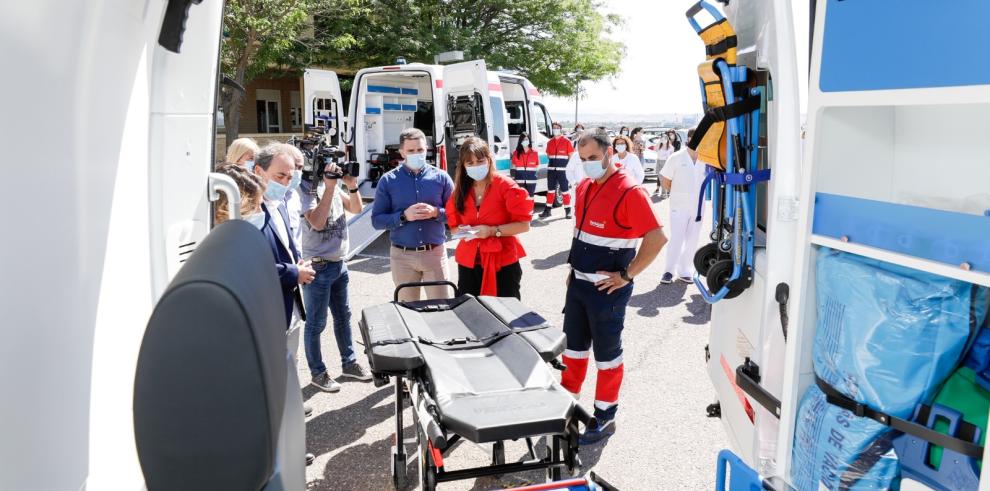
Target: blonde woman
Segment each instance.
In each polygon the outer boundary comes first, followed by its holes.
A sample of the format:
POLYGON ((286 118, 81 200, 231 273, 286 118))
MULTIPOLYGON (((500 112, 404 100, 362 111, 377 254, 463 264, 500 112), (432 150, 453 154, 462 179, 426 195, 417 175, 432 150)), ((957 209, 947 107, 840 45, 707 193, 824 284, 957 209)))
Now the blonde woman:
POLYGON ((244 137, 246 138, 239 138, 233 141, 227 150, 226 157, 226 164, 235 164, 246 168, 249 172, 253 172, 253 164, 255 156, 261 149, 253 139, 244 137))

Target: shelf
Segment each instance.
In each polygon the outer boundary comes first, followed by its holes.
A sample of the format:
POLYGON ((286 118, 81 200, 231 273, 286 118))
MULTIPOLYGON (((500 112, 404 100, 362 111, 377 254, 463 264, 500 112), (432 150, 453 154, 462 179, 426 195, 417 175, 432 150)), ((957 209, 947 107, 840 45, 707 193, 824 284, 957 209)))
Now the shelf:
POLYGON ((990 287, 990 274, 974 271, 968 271, 961 269, 958 265, 954 265, 928 260, 855 243, 818 235, 811 235, 810 242, 815 245, 826 247, 914 269, 928 272, 938 275, 984 286, 990 287))
POLYGON ((850 92, 820 92, 816 88, 815 105, 819 107, 849 106, 917 106, 951 104, 971 104, 990 103, 990 85, 976 85, 972 86, 907 89, 881 90, 850 92))

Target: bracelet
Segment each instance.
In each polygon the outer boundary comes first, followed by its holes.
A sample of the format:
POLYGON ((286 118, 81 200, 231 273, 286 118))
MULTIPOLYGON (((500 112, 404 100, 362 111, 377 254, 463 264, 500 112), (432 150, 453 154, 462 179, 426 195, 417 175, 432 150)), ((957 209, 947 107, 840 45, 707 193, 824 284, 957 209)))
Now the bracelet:
POLYGON ((348 189, 349 192, 353 194, 354 193, 356 193, 360 190, 357 188, 353 189, 348 189))

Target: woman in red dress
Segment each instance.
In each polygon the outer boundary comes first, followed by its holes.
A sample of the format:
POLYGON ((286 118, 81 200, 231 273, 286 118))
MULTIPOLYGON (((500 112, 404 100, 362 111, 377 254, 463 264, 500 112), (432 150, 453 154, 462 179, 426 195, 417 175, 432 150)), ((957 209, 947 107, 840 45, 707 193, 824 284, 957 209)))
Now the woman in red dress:
POLYGON ((476 137, 470 137, 462 144, 455 174, 455 189, 446 206, 448 223, 453 233, 471 234, 460 240, 455 252, 455 259, 458 265, 458 288, 460 293, 520 298, 520 283, 522 274, 519 259, 525 256, 525 252, 516 235, 529 231, 534 203, 527 192, 511 179, 495 171, 493 155, 485 141, 476 137))

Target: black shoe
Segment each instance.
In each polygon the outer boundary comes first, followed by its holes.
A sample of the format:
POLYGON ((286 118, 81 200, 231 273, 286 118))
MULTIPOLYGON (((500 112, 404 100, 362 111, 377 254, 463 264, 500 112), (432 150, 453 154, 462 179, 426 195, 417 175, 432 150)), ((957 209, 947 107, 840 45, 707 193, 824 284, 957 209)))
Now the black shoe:
POLYGON ((558 201, 555 201, 552 206, 552 208, 558 208, 562 206, 562 203, 558 201))
POLYGON ((309 417, 313 414, 313 410, 312 406, 308 405, 304 405, 304 415, 305 417, 309 417))
POLYGON ((579 445, 587 445, 596 443, 605 439, 611 436, 615 433, 615 422, 614 418, 602 422, 598 422, 595 426, 588 428, 579 436, 579 445))
POLYGON ((310 466, 315 460, 315 455, 307 452, 305 455, 306 466, 310 466))
POLYGON ((351 363, 351 364, 343 368, 341 376, 363 381, 372 381, 372 375, 358 363, 351 363))
POLYGON ((332 393, 341 391, 341 385, 330 377, 327 372, 324 372, 311 378, 311 384, 323 391, 332 393))
POLYGON ((570 219, 572 218, 571 209, 570 207, 566 208, 565 209, 565 219, 570 219))
POLYGON ((539 216, 539 218, 544 219, 549 218, 551 215, 551 207, 545 207, 544 209, 539 216))
POLYGON ((665 284, 669 284, 673 282, 673 276, 672 274, 668 272, 669 273, 664 273, 661 279, 660 278, 660 283, 665 284))

